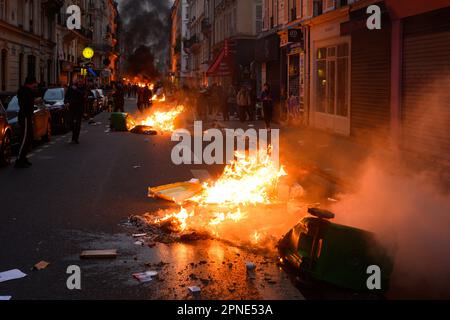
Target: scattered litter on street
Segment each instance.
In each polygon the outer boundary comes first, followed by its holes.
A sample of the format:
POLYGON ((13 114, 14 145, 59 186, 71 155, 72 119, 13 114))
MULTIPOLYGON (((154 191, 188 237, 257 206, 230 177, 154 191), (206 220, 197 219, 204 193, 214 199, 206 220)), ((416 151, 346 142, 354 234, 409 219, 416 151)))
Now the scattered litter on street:
POLYGON ((147 233, 138 233, 136 234, 132 234, 132 237, 137 238, 139 238, 147 236, 147 233))
POLYGON ((154 130, 152 127, 144 125, 139 125, 137 126, 130 130, 131 133, 139 134, 152 135, 157 135, 158 133, 158 131, 154 130))
POLYGON ((140 165, 136 165, 132 167, 135 169, 138 169, 142 167, 140 165))
POLYGON ((11 270, 10 270, 3 272, 0 273, 0 283, 3 282, 11 280, 19 279, 24 277, 28 275, 24 273, 18 269, 13 269, 11 270))
POLYGON ((185 200, 190 198, 202 191, 203 189, 202 185, 200 184, 198 180, 193 180, 186 182, 182 182, 165 185, 156 187, 150 187, 148 191, 148 196, 154 198, 159 198, 177 203, 181 203, 185 200))
POLYGON ((133 243, 136 245, 140 245, 140 246, 144 245, 144 242, 142 241, 137 241, 133 243))
POLYGON ((37 263, 36 263, 33 268, 33 269, 38 270, 42 270, 46 268, 47 268, 47 267, 50 263, 46 261, 41 261, 37 263))
POLYGON ((107 250, 86 250, 84 251, 80 254, 80 258, 85 259, 105 259, 116 258, 117 256, 117 250, 115 249, 109 249, 107 250))
POLYGON ((199 287, 195 286, 192 286, 188 287, 188 288, 191 293, 200 293, 201 291, 201 289, 199 287))
POLYGON ((339 201, 333 198, 327 198, 328 201, 333 202, 337 202, 339 201))
POLYGON ((152 281, 154 277, 158 275, 158 272, 156 271, 145 271, 147 272, 135 273, 132 276, 140 282, 142 283, 152 281))

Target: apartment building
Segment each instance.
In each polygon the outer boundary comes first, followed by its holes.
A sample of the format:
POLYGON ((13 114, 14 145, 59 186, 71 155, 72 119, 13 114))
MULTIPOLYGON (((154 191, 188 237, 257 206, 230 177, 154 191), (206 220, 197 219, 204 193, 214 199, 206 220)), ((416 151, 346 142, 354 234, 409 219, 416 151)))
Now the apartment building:
POLYGON ((450 147, 445 133, 450 124, 450 113, 448 113, 449 91, 443 88, 449 87, 450 73, 449 45, 450 41, 449 2, 441 0, 420 1, 374 0, 264 0, 263 5, 263 31, 259 34, 255 54, 259 69, 259 85, 265 82, 271 84, 281 112, 285 109, 287 98, 292 95, 297 96, 305 117, 306 122, 309 126, 362 141, 369 141, 387 146, 397 146, 404 150, 426 154, 441 160, 449 161, 450 147), (366 22, 371 14, 366 11, 371 4, 379 8, 381 29, 369 29, 366 22))
POLYGON ((176 0, 173 5, 171 11, 171 17, 172 21, 171 30, 171 46, 170 50, 171 54, 170 70, 175 82, 179 85, 183 85, 185 83, 188 76, 188 62, 189 56, 185 49, 185 43, 184 39, 189 39, 189 32, 188 27, 189 21, 188 0, 176 0))
POLYGON ((27 0, 1 0, 0 6, 0 91, 7 92, 14 92, 21 86, 27 76, 35 76, 40 82, 53 83, 56 79, 56 62, 54 53, 56 40, 54 31, 56 23, 55 16, 61 5, 61 1, 27 0))
POLYGON ((120 64, 119 59, 120 50, 118 40, 118 24, 119 16, 116 2, 112 0, 65 0, 60 9, 57 16, 58 23, 56 27, 56 52, 58 83, 61 85, 67 85, 75 78, 80 76, 80 67, 86 62, 82 56, 83 49, 88 46, 92 47, 95 51, 95 55, 91 62, 91 66, 92 72, 88 73, 91 80, 98 84, 107 84, 112 80, 116 80, 120 78, 119 71, 120 64), (69 30, 66 25, 67 16, 66 11, 69 5, 78 5, 82 11, 81 29, 69 30))

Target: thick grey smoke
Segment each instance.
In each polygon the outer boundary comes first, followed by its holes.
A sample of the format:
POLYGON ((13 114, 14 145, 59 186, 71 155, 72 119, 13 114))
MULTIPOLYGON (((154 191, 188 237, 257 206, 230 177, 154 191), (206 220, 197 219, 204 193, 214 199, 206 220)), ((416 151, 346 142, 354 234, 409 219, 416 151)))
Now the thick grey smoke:
POLYGON ((161 63, 165 63, 167 59, 168 50, 170 38, 170 8, 173 1, 165 0, 120 0, 119 6, 122 22, 122 40, 124 44, 125 53, 130 56, 136 49, 142 46, 148 46, 155 57, 155 59, 161 63))

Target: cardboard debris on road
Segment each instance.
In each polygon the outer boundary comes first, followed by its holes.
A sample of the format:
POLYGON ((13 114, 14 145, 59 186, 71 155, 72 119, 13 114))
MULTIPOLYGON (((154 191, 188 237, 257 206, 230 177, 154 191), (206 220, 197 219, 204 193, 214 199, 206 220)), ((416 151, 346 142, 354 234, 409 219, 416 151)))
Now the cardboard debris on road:
POLYGON ((10 270, 3 272, 0 273, 0 283, 3 282, 5 282, 11 280, 19 279, 24 277, 28 275, 22 272, 18 269, 13 269, 11 270, 10 270))
POLYGON ((82 251, 81 255, 80 253, 80 258, 85 259, 109 259, 116 258, 118 254, 116 249, 109 249, 107 250, 88 250, 82 251))
POLYGON ((33 268, 35 270, 42 270, 46 268, 47 268, 50 263, 46 261, 41 261, 37 263, 36 263, 33 268))
POLYGON ((137 238, 139 238, 147 236, 147 233, 138 233, 136 234, 132 234, 132 237, 137 238))
POLYGON ((148 196, 152 198, 158 198, 177 203, 181 203, 186 200, 194 196, 202 191, 203 187, 197 179, 192 179, 191 181, 175 183, 156 187, 150 187, 148 190, 148 196))
POLYGON ((140 282, 142 283, 152 281, 154 277, 158 275, 158 272, 156 271, 145 271, 147 272, 135 273, 132 276, 140 282))
POLYGON ((192 286, 188 287, 188 288, 191 293, 199 293, 201 292, 201 288, 200 288, 196 286, 192 286))

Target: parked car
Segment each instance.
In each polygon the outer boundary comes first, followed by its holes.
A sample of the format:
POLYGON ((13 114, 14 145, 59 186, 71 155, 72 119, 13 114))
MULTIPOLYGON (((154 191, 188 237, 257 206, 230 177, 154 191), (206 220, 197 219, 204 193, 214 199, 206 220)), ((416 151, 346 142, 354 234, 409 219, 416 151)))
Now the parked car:
POLYGON ((280 262, 294 267, 300 276, 310 280, 328 283, 339 287, 359 291, 368 291, 367 282, 368 277, 367 270, 369 266, 376 265, 382 270, 381 277, 381 293, 389 288, 389 281, 393 268, 393 260, 373 234, 365 230, 329 222, 335 215, 328 211, 315 208, 311 208, 307 211, 312 215, 304 218, 283 237, 278 244, 278 249, 280 256, 280 262))
POLYGON ((104 93, 102 89, 96 89, 97 92, 102 102, 102 110, 107 110, 108 104, 108 98, 106 94, 104 93))
POLYGON ((13 133, 11 125, 8 123, 7 114, 4 108, 2 103, 0 101, 0 166, 3 166, 9 164, 11 159, 11 138, 13 133))
POLYGON ((18 92, 8 92, 2 91, 4 92, 0 92, 0 101, 4 107, 5 108, 7 107, 9 103, 12 99, 17 93, 18 92))
POLYGON ((45 105, 50 111, 51 115, 53 128, 56 130, 59 130, 63 132, 67 132, 70 128, 70 120, 69 105, 65 101, 65 88, 51 88, 47 89, 43 97, 45 105))
POLYGON ((88 91, 87 104, 87 109, 85 113, 86 116, 90 118, 98 114, 101 109, 101 99, 98 95, 95 90, 90 90, 88 91))
MULTIPOLYGON (((52 132, 52 125, 51 114, 49 108, 44 104, 39 104, 34 107, 34 112, 32 120, 33 122, 34 136, 34 140, 37 141, 41 140, 46 141, 50 141, 52 132)), ((19 143, 20 135, 20 128, 18 120, 19 106, 18 100, 17 96, 14 96, 8 105, 6 111, 9 124, 11 125, 13 134, 11 138, 13 145, 19 143)))

